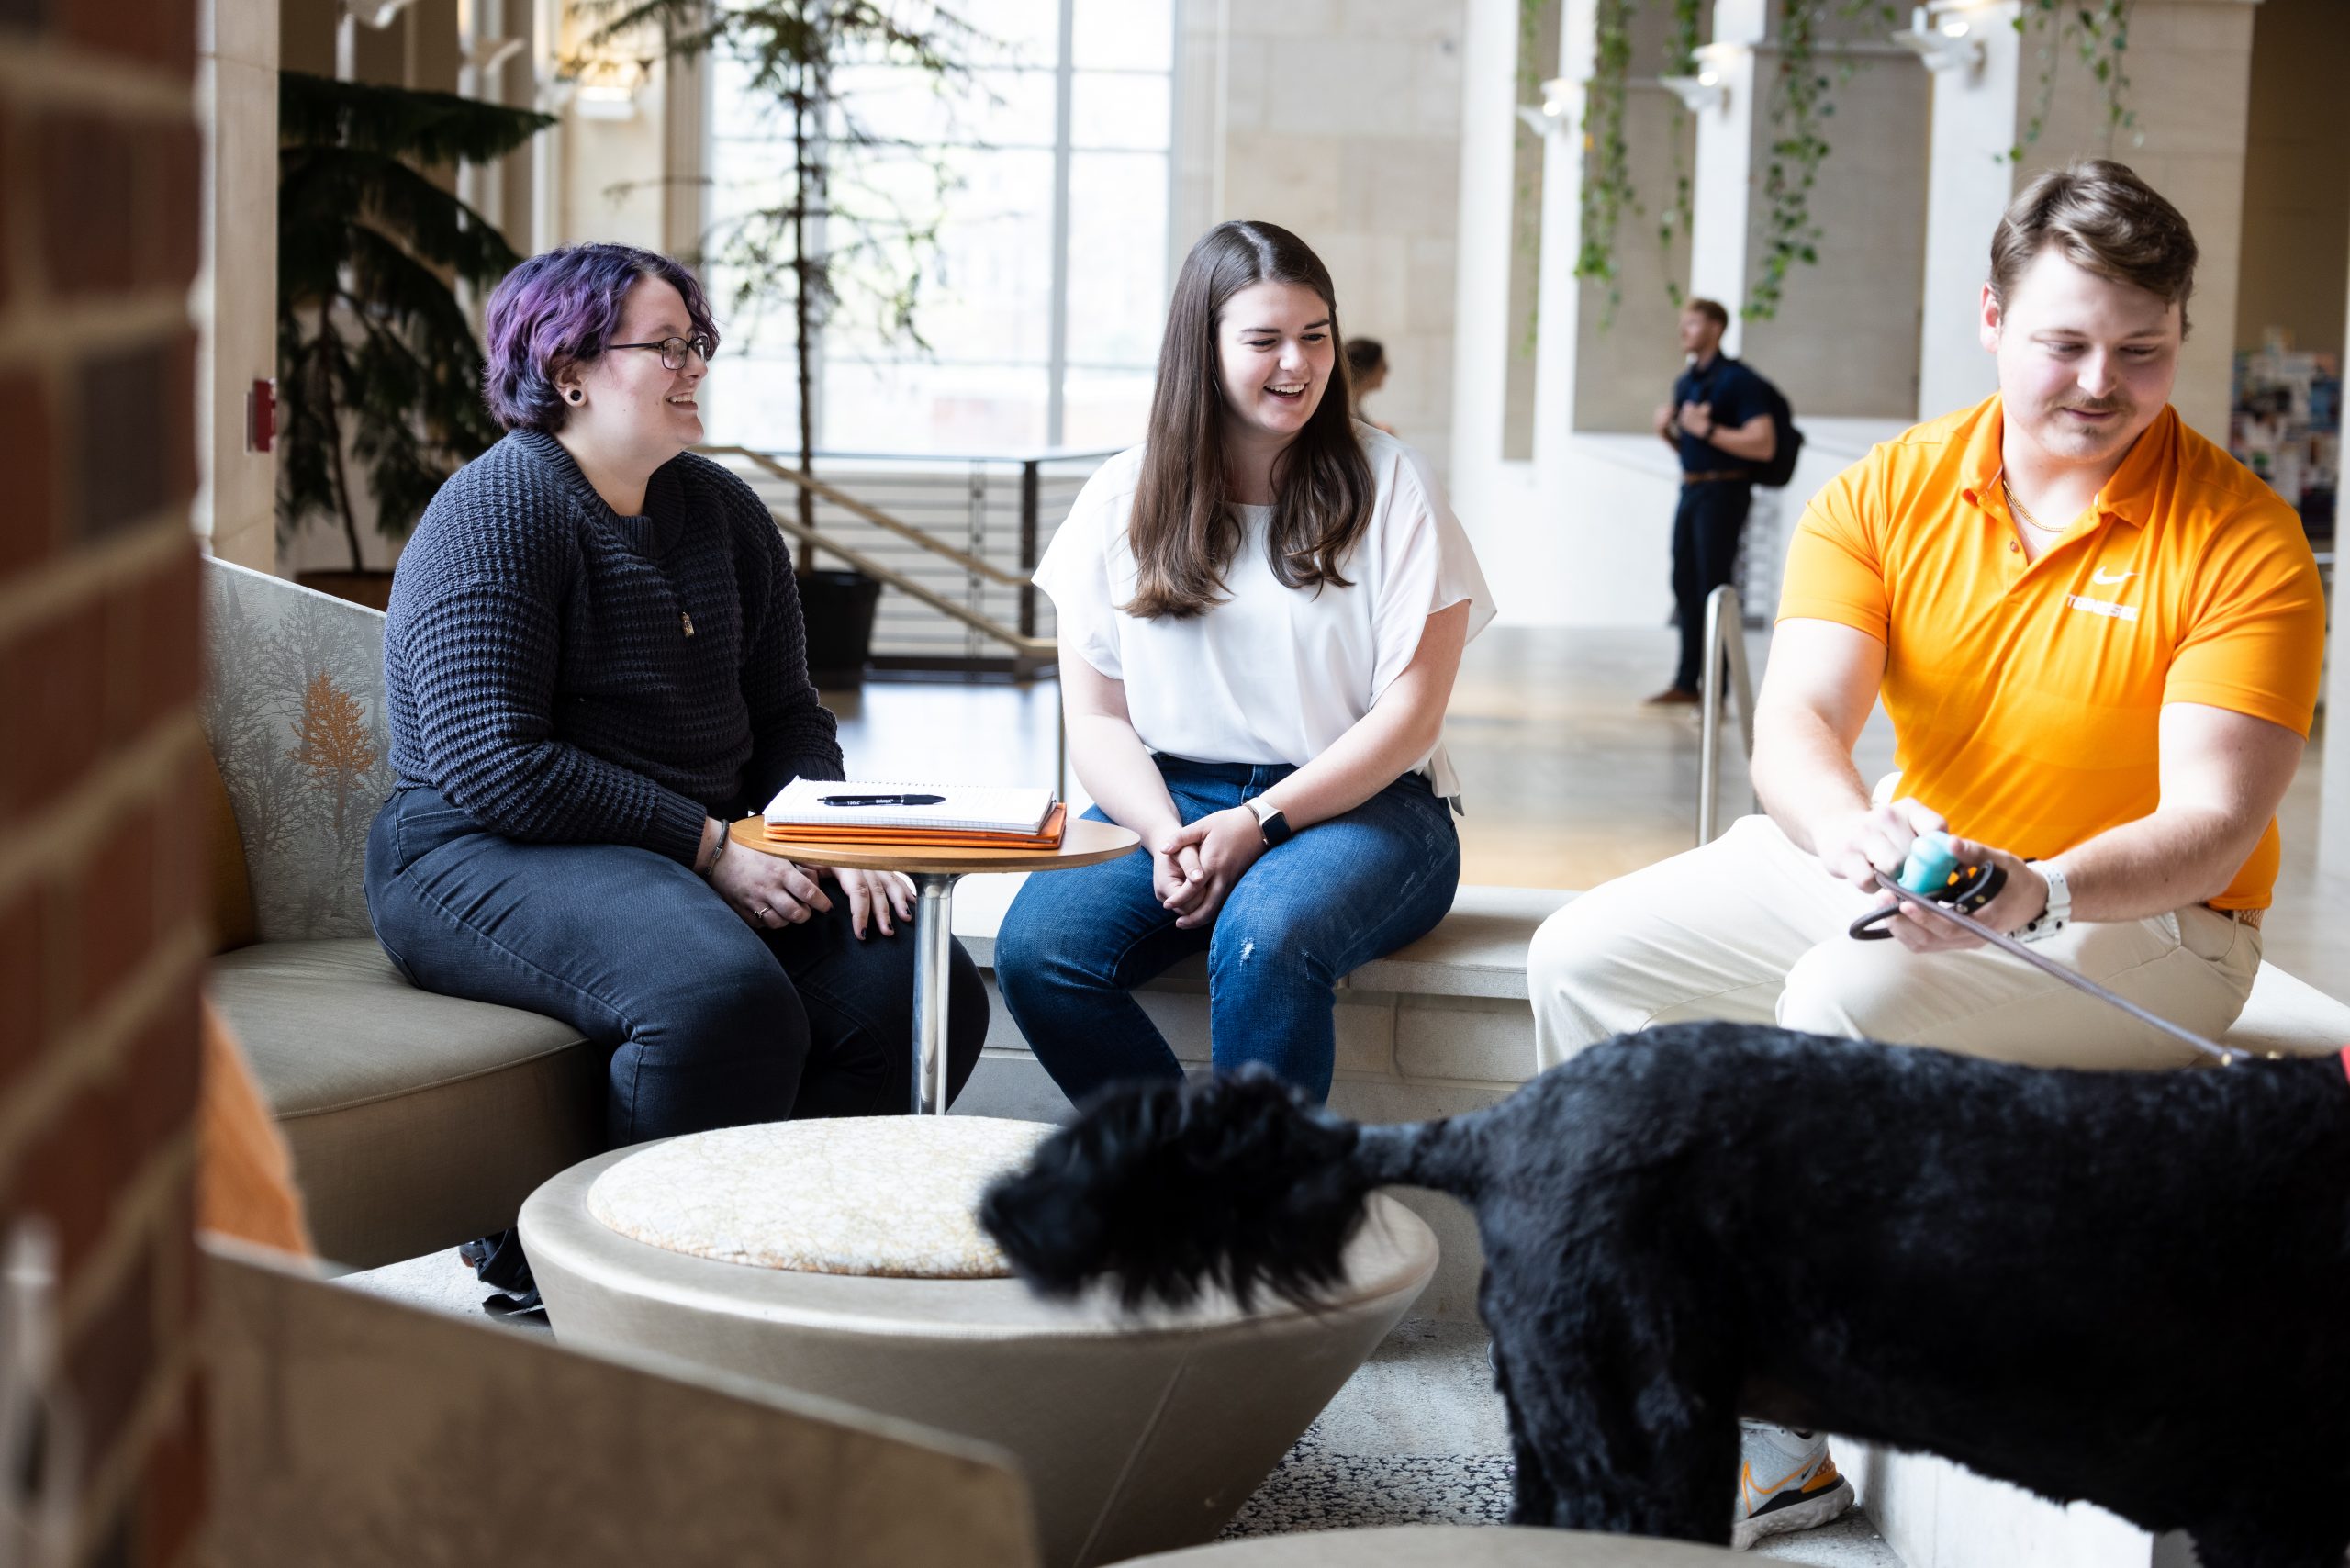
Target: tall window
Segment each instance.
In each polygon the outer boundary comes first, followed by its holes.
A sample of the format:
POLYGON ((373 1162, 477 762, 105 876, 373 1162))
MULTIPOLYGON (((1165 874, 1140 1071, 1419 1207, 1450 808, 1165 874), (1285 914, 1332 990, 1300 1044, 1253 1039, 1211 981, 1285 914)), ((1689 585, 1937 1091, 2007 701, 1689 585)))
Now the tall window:
MULTIPOLYGON (((845 452, 1014 453, 1045 446, 1104 447, 1133 443, 1142 435, 1166 299, 1174 0, 968 0, 954 10, 995 43, 966 92, 944 103, 918 70, 856 65, 835 76, 841 100, 872 135, 902 140, 945 159, 955 185, 940 204, 930 175, 912 159, 867 161, 873 177, 915 218, 938 213, 940 244, 923 275, 914 325, 930 348, 885 335, 851 298, 822 335, 815 398, 819 447, 845 452)), ((726 330, 725 354, 710 397, 712 440, 770 449, 797 445, 797 406, 789 300, 749 314, 730 308, 734 281, 720 267, 709 280, 726 330)), ((711 213, 721 231, 733 214, 780 201, 789 168, 789 143, 744 91, 741 70, 722 63, 711 72, 711 213)), ((854 223, 835 218, 826 240, 835 252, 852 248, 854 223)))

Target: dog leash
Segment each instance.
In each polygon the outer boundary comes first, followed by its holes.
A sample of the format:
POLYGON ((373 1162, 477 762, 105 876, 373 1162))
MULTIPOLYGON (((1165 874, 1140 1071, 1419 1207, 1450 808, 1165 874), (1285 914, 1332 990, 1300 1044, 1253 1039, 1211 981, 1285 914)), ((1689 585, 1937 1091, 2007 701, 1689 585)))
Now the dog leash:
MULTIPOLYGON (((2215 1043, 2126 999, 2006 934, 1998 933, 1963 911, 1917 893, 1880 873, 1876 879, 1877 886, 1899 902, 1919 908, 2070 985, 2105 1002, 2218 1061, 2221 1066, 2230 1066, 2255 1054, 2215 1043)), ((2344 1073, 2350 1073, 2350 1050, 2344 1051, 2344 1073)), ((2277 1060, 2277 1053, 2270 1052, 2267 1057, 2277 1060)))

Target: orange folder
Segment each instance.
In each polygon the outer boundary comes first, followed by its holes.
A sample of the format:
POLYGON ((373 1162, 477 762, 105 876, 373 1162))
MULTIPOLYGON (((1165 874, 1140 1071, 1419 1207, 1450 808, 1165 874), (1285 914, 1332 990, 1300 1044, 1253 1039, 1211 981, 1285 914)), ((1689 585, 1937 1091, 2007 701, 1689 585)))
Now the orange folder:
POLYGON ((772 842, 895 846, 947 848, 1024 848, 1049 849, 1058 847, 1063 839, 1067 814, 1065 803, 1056 802, 1040 831, 1034 835, 946 830, 867 828, 851 825, 827 826, 767 824, 766 834, 772 842))

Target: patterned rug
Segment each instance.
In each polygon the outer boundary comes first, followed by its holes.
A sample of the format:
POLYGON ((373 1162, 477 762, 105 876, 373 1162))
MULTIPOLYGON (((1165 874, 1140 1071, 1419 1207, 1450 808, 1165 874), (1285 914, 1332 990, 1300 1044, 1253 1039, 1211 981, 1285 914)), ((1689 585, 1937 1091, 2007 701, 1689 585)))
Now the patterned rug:
POLYGON ((1309 1429, 1223 1532, 1225 1539, 1335 1529, 1422 1524, 1498 1525, 1506 1521, 1511 1499, 1513 1464, 1506 1455, 1366 1455, 1332 1452, 1317 1427, 1309 1429))

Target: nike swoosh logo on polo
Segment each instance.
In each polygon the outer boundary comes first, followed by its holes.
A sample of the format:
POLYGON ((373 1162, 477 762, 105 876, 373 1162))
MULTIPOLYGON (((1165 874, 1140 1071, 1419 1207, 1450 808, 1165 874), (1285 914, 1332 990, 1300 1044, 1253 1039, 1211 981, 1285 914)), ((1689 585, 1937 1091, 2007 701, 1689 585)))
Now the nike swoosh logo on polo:
POLYGON ((2109 574, 2100 567, 2093 571, 2091 581, 2095 584, 2102 586, 2117 585, 2136 575, 2136 572, 2124 572, 2117 574, 2109 574))

